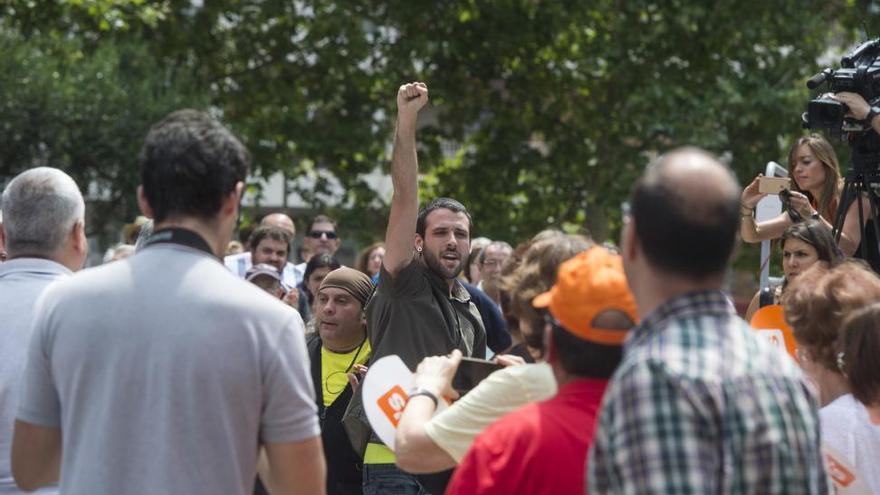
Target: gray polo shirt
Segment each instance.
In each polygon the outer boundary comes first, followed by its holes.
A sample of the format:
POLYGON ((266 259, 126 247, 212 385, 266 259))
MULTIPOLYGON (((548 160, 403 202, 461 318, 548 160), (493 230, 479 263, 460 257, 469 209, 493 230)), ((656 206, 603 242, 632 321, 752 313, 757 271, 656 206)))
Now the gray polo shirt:
MULTIPOLYGON (((18 490, 12 477, 10 466, 10 455, 15 415, 19 398, 21 377, 26 364, 28 345, 31 339, 31 327, 35 315, 34 308, 36 301, 49 284, 72 273, 69 269, 60 264, 50 260, 37 258, 19 258, 0 263, 0 494, 5 495, 25 493, 18 490)), ((53 487, 38 493, 57 493, 57 487, 53 487)))
POLYGON ((298 442, 320 435, 301 319, 295 311, 229 272, 218 260, 204 252, 173 244, 156 244, 127 259, 82 272, 46 290, 38 307, 18 415, 18 419, 39 425, 61 427, 63 439, 61 488, 65 494, 125 493, 243 494, 252 491, 259 443, 298 442))

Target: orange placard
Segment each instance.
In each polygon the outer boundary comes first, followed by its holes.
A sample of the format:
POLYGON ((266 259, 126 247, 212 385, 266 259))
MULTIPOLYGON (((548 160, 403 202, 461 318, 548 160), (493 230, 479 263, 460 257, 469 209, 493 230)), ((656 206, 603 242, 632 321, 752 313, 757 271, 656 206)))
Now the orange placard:
POLYGON ((751 327, 760 333, 762 337, 767 338, 770 343, 786 351, 792 358, 796 359, 796 343, 791 329, 785 321, 783 308, 779 305, 768 305, 758 310, 753 316, 750 323, 751 327))
POLYGON ((395 385, 377 400, 377 404, 381 410, 392 424, 396 428, 408 399, 408 395, 404 391, 399 385, 395 385))

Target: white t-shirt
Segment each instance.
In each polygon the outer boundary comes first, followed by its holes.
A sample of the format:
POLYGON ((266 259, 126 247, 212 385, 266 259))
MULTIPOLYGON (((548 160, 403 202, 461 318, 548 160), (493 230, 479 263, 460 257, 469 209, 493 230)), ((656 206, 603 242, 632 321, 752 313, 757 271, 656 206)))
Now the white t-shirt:
POLYGON ((547 399, 555 395, 557 391, 557 385, 551 367, 545 363, 540 363, 506 367, 491 374, 461 399, 448 408, 435 415, 425 426, 426 433, 436 444, 450 455, 457 463, 461 461, 476 437, 480 433, 489 425, 508 413, 526 404, 547 399))
POLYGON ((875 494, 880 494, 880 426, 871 423, 867 409, 850 394, 845 394, 819 410, 823 442, 829 445, 840 453, 855 469, 875 494))

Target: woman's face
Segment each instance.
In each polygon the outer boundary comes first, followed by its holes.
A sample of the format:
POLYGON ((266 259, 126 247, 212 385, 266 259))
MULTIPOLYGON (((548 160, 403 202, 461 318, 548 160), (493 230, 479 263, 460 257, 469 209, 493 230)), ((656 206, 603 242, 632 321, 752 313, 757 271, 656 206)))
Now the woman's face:
POLYGON ((385 253, 385 247, 377 247, 370 252, 368 257, 367 264, 367 270, 372 277, 379 272, 385 253))
POLYGON ((825 182, 826 178, 826 170, 821 161, 816 158, 808 144, 801 144, 795 153, 792 175, 799 189, 803 191, 820 191, 825 182))
POLYGON ((783 270, 786 280, 790 282, 794 278, 814 264, 819 260, 818 253, 815 247, 797 238, 790 238, 785 240, 783 247, 783 270))
POLYGON ((307 281, 307 286, 311 294, 316 296, 321 283, 328 273, 331 271, 329 267, 322 267, 314 270, 310 275, 307 281))

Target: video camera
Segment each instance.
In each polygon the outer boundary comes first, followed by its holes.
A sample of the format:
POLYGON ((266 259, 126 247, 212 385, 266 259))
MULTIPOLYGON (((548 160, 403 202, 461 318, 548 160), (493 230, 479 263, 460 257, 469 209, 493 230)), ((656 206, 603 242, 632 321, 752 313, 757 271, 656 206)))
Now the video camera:
MULTIPOLYGON (((880 96, 880 38, 864 43, 841 59, 841 68, 835 69, 827 68, 810 78, 807 82, 808 89, 815 89, 824 83, 828 83, 828 90, 833 93, 850 92, 859 94, 871 105, 876 104, 880 96)), ((819 97, 810 101, 807 110, 801 117, 805 128, 824 130, 839 136, 843 132, 856 133, 868 130, 870 126, 845 116, 849 109, 845 104, 828 98, 819 97)))

